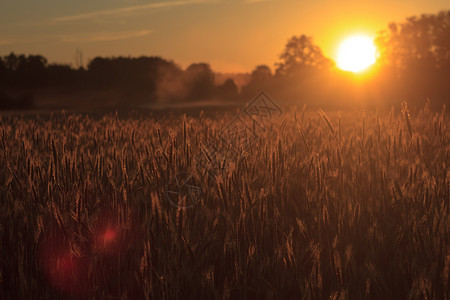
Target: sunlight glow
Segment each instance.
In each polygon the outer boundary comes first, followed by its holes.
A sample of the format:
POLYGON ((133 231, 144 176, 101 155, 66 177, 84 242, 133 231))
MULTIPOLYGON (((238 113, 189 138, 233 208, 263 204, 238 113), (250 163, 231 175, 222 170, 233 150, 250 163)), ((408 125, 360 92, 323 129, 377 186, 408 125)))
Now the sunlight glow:
POLYGON ((368 36, 364 35, 354 35, 344 40, 340 45, 337 54, 337 65, 340 69, 356 73, 364 70, 375 63, 376 59, 376 48, 372 39, 368 36))

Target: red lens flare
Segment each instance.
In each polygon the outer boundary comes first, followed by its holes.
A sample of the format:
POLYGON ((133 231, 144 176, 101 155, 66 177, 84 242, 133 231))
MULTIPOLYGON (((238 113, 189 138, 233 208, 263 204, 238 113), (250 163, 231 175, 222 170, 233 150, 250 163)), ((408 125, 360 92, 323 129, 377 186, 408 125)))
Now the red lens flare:
POLYGON ((123 238, 123 233, 117 225, 109 224, 105 226, 99 226, 95 233, 95 250, 99 253, 112 255, 119 254, 122 245, 121 241, 123 238))
POLYGON ((119 222, 120 217, 109 209, 98 216, 89 228, 82 235, 74 228, 67 227, 64 231, 56 224, 49 225, 46 234, 40 244, 38 254, 38 259, 47 280, 53 288, 73 297, 80 299, 89 298, 94 292, 94 287, 99 288, 106 286, 113 289, 115 279, 109 270, 121 268, 119 256, 126 256, 131 247, 140 241, 142 233, 138 226, 137 218, 131 217, 125 221, 119 222))
POLYGON ((74 297, 84 298, 88 296, 91 290, 89 277, 88 266, 85 259, 78 256, 73 252, 67 239, 61 235, 52 233, 48 235, 44 240, 39 250, 39 260, 45 275, 52 287, 74 297))
POLYGON ((117 240, 117 230, 112 228, 107 228, 103 234, 103 244, 106 245, 110 244, 117 240))

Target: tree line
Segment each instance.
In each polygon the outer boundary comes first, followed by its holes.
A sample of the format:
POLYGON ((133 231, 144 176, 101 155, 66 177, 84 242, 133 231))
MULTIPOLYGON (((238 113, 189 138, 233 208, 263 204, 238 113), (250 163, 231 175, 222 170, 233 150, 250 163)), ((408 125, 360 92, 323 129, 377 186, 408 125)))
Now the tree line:
POLYGON ((215 74, 208 63, 195 63, 183 69, 174 62, 160 57, 141 57, 137 58, 125 57, 107 58, 97 57, 90 61, 86 68, 57 64, 49 64, 45 57, 38 55, 16 55, 12 53, 0 58, 0 108, 14 107, 18 108, 32 106, 32 92, 44 88, 57 88, 63 90, 77 90, 92 91, 109 89, 130 91, 147 96, 145 101, 156 102, 194 101, 215 99, 230 100, 250 100, 260 90, 265 90, 278 99, 331 107, 346 104, 353 105, 359 101, 377 105, 383 104, 392 105, 406 100, 410 103, 423 103, 428 97, 437 105, 448 103, 450 95, 450 10, 432 14, 427 14, 407 18, 403 23, 390 23, 386 29, 379 32, 375 40, 379 53, 378 61, 366 77, 353 75, 338 69, 333 61, 326 58, 311 36, 304 35, 294 36, 288 40, 283 51, 273 69, 266 65, 259 65, 251 72, 248 82, 239 90, 232 77, 219 84, 215 84, 215 74), (11 91, 30 91, 15 99, 11 95, 11 91))
POLYGON ((174 62, 158 57, 144 57, 134 58, 126 57, 108 58, 96 57, 84 68, 75 69, 68 65, 49 64, 45 57, 38 55, 16 55, 12 53, 0 58, 0 93, 3 93, 2 107, 11 106, 17 108, 23 107, 22 98, 8 101, 5 91, 15 91, 19 90, 32 91, 48 88, 55 88, 67 91, 81 90, 86 91, 108 90, 123 91, 131 91, 135 94, 142 94, 147 96, 148 101, 178 101, 199 100, 215 98, 227 98, 232 99, 238 97, 238 89, 233 80, 228 80, 220 85, 215 85, 213 71, 207 63, 195 63, 183 70, 174 62))

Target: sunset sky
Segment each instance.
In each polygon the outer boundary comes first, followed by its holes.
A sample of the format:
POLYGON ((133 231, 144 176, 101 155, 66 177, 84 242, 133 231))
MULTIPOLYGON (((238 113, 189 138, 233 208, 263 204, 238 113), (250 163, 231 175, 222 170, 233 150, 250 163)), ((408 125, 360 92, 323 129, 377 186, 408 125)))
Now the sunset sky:
POLYGON ((450 8, 449 0, 432 0, 428 1, 408 0, 395 1, 387 0, 370 1, 352 0, 330 1, 256 0, 154 0, 79 0, 75 1, 61 0, 2 0, 0 7, 0 56, 11 53, 42 54, 52 62, 74 64, 76 49, 83 50, 85 64, 95 56, 125 56, 156 55, 173 60, 184 67, 193 62, 209 62, 215 71, 230 72, 240 72, 251 71, 257 64, 267 64, 272 68, 289 37, 302 34, 312 35, 316 44, 320 46, 328 57, 334 58, 339 42, 350 34, 357 33, 375 35, 378 30, 386 28, 390 21, 403 22, 407 16, 433 13, 450 8))

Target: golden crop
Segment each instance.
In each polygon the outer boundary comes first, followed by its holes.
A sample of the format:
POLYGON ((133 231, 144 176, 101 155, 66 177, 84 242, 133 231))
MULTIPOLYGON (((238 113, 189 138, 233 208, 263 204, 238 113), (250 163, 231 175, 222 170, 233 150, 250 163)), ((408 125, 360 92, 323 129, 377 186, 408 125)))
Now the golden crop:
POLYGON ((68 296, 84 299, 189 299, 239 298, 264 299, 448 299, 450 258, 449 237, 449 160, 450 152, 448 119, 445 111, 434 113, 428 108, 412 112, 404 105, 403 110, 331 113, 286 108, 282 116, 266 121, 264 130, 255 129, 255 136, 245 153, 238 148, 235 154, 221 155, 214 173, 208 171, 214 164, 197 165, 198 156, 211 141, 226 150, 227 140, 220 139, 221 131, 233 117, 233 113, 218 114, 147 116, 137 115, 122 119, 113 114, 98 118, 83 115, 60 113, 44 117, 3 116, 0 124, 0 299, 64 299, 68 296), (187 174, 198 186, 197 195, 180 195, 178 208, 168 197, 168 190, 177 174, 187 174))

